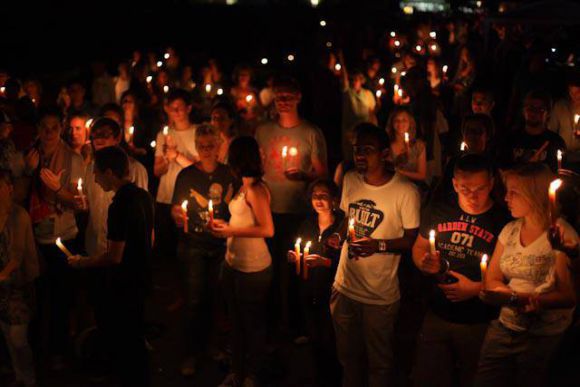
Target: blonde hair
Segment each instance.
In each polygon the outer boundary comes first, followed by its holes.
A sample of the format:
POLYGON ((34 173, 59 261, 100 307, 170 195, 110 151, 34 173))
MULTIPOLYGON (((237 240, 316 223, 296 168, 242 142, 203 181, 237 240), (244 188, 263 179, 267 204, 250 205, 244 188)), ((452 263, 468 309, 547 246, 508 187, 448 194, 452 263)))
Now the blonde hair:
POLYGON ((417 126, 416 121, 413 115, 407 110, 403 108, 395 108, 389 116, 386 128, 386 131, 392 143, 396 140, 396 132, 394 126, 394 119, 400 114, 406 114, 409 121, 409 136, 411 141, 414 142, 417 137, 417 126))
POLYGON ((553 172, 544 164, 535 162, 533 163, 527 163, 503 173, 503 180, 505 185, 508 179, 512 178, 517 179, 518 183, 517 185, 524 199, 530 206, 536 220, 547 229, 550 225, 549 200, 548 190, 550 183, 554 178, 553 172))

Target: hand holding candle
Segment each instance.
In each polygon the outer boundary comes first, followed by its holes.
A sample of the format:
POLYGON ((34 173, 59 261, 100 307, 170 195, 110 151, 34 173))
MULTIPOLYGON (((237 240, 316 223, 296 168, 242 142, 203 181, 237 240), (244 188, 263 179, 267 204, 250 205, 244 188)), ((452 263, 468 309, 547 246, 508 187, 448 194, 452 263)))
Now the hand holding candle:
POLYGON ((355 237, 355 230, 354 226, 355 222, 354 218, 350 218, 348 225, 348 237, 350 242, 354 241, 355 237))
POLYGON ((188 233, 188 218, 187 214, 188 208, 188 200, 184 200, 181 205, 181 207, 183 211, 183 229, 184 233, 188 233))
POLYGON ((62 242, 60 237, 59 236, 56 240, 56 244, 59 249, 68 257, 74 256, 73 255, 66 247, 62 242))
POLYGON ((436 254, 436 243, 435 238, 436 234, 435 230, 430 230, 429 235, 430 253, 434 258, 436 254))
POLYGON ((299 275, 300 275, 301 247, 301 242, 302 242, 301 238, 298 238, 295 243, 294 248, 295 248, 296 260, 296 274, 299 275))

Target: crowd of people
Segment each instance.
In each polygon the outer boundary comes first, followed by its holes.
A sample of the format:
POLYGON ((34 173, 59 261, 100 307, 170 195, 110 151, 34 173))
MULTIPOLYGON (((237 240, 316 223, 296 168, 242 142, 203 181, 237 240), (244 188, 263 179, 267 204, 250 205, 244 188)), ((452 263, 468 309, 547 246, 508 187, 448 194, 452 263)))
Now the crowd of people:
MULTIPOLYGON (((298 78, 287 69, 256 79, 256 66, 236 65, 229 83, 216 60, 208 60, 197 72, 171 47, 162 53, 134 51, 132 58, 119 64, 114 77, 102 63, 94 63, 91 79, 72 78, 66 85, 42 85, 38 80, 0 70, 0 322, 16 385, 36 386, 38 369, 65 370, 72 364, 71 343, 85 327, 96 325, 99 345, 91 362, 91 373, 107 375, 125 386, 151 385, 145 311, 156 281, 151 265, 156 261, 176 262, 180 291, 170 308, 183 313, 183 363, 177 366, 185 378, 196 374, 202 357, 229 365, 221 386, 268 385, 266 368, 280 337, 311 349, 316 363, 317 385, 384 386, 392 383, 399 312, 404 301, 420 304, 425 313, 416 340, 413 365, 404 379, 415 386, 545 385, 555 366, 551 360, 567 348, 562 337, 577 338, 580 330, 574 311, 578 281, 578 174, 580 170, 580 74, 571 59, 557 76, 547 65, 553 43, 527 34, 521 26, 494 25, 497 36, 484 58, 482 28, 478 21, 451 20, 438 23, 419 23, 415 29, 386 31, 375 47, 364 47, 348 56, 328 42, 308 77, 298 78), (558 176, 563 184, 557 195, 549 192, 558 176), (401 297, 410 288, 420 295, 410 301, 401 297), (411 281, 401 278, 401 267, 411 268, 411 281), (42 90, 57 86, 57 96, 42 90)), ((577 348, 563 357, 579 358, 577 348)))

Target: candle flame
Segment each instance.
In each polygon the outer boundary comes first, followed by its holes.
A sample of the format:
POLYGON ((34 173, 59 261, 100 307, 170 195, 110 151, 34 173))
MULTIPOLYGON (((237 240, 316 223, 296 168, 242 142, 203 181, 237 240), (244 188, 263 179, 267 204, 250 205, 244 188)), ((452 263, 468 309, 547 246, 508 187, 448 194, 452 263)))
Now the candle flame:
POLYGON ((132 135, 133 135, 135 130, 134 126, 131 126, 128 130, 129 134, 132 135))
POLYGON ((292 62, 293 60, 294 62, 295 56, 293 54, 289 54, 287 57, 288 61, 292 62))
POLYGON ((400 87, 397 91, 397 93, 399 97, 403 97, 403 91, 400 87))
POLYGON ((157 61, 156 65, 158 66, 156 67, 160 67, 164 64, 163 63, 162 61, 157 61))
POLYGON ((166 59, 166 60, 170 58, 170 54, 169 53, 165 53, 164 55, 164 59, 166 59))
POLYGON ((169 86, 165 85, 163 88, 164 93, 168 93, 169 91, 169 86))
POLYGON ((223 95, 223 91, 224 92, 222 88, 218 88, 216 93, 218 94, 216 95, 223 95))
POLYGON ((429 36, 433 39, 435 39, 437 35, 438 34, 434 31, 431 31, 429 34, 429 36))
POLYGON ((435 230, 430 230, 429 233, 429 238, 430 240, 434 240, 435 238, 436 233, 435 230))
POLYGON ((283 158, 287 157, 288 151, 288 147, 286 146, 285 145, 282 149, 282 156, 283 158))
POLYGON ((247 103, 249 103, 253 100, 253 96, 250 94, 248 95, 247 95, 245 99, 247 103))
POLYGON ((391 69, 391 71, 394 75, 395 74, 397 73, 397 69, 394 65, 391 69))
POLYGON ((164 125, 163 131, 163 135, 166 136, 167 136, 169 131, 169 127, 166 125, 165 127, 164 125))
POLYGON ((488 256, 487 254, 483 254, 481 258, 481 264, 483 265, 487 265, 488 261, 488 256))
POLYGON ((187 212, 188 206, 188 200, 184 200, 181 205, 181 207, 183 210, 183 211, 187 212))
POLYGON ((299 237, 299 239, 298 237, 295 243, 295 246, 300 246, 302 241, 303 240, 299 237))
POLYGON ((394 43, 395 46, 398 47, 402 44, 401 43, 399 40, 395 40, 394 43))
POLYGON ((401 87, 397 84, 395 84, 394 87, 394 92, 397 93, 398 93, 398 92, 400 88, 401 87))
POLYGON ((155 140, 152 140, 150 144, 151 148, 156 148, 156 144, 157 145, 155 140))
POLYGON ((384 78, 380 78, 378 82, 380 86, 384 85, 385 81, 385 80, 384 78))
POLYGON ((213 201, 210 199, 208 203, 208 211, 213 211, 213 201))
POLYGON ((407 142, 407 145, 410 141, 410 137, 408 132, 405 132, 404 135, 404 140, 406 144, 407 142))
POLYGON ((94 120, 91 118, 89 118, 85 123, 85 127, 90 128, 94 120))
POLYGON ((422 50, 422 46, 420 45, 416 45, 415 49, 416 49, 417 52, 420 52, 422 50))
POLYGON ((77 190, 80 190, 78 191, 82 190, 82 185, 83 181, 82 178, 79 178, 77 184, 77 190))
POLYGON ((442 70, 444 74, 447 73, 448 69, 448 65, 444 65, 442 68, 442 70))
POLYGON ((580 114, 575 114, 574 119, 575 124, 577 125, 580 121, 580 114))
POLYGON ((147 76, 146 78, 146 82, 149 83, 151 83, 153 78, 152 76, 147 76))
POLYGON ((430 47, 432 51, 436 51, 437 50, 437 46, 436 44, 432 44, 430 47))
POLYGON ((394 38, 396 37, 396 32, 395 31, 391 31, 390 34, 391 37, 394 38))
POLYGON ((336 63, 334 67, 336 71, 340 71, 342 68, 341 64, 340 63, 336 63))
POLYGON ((206 93, 210 93, 212 88, 212 85, 211 84, 207 84, 206 83, 205 88, 206 93))
POLYGON ((296 156, 298 152, 296 147, 291 147, 288 152, 290 156, 296 156))
POLYGON ((310 248, 312 244, 312 242, 310 241, 308 241, 305 246, 305 250, 307 249, 311 249, 310 248))
POLYGON ((354 227, 355 220, 353 219, 355 218, 350 218, 349 221, 349 227, 354 227))
POLYGON ((550 194, 555 194, 557 190, 561 187, 562 184, 562 180, 560 179, 555 179, 550 183, 549 190, 550 194))
POLYGON ((377 90, 375 94, 377 98, 381 98, 382 94, 382 91, 381 90, 377 90))
POLYGON ((559 150, 558 148, 557 153, 557 159, 558 161, 562 161, 562 158, 563 154, 562 150, 559 150))
POLYGON ((261 59, 261 64, 264 65, 268 64, 268 58, 265 58, 265 57, 261 59))
POLYGON ((466 143, 467 142, 461 142, 460 149, 460 151, 466 151, 468 147, 466 143))

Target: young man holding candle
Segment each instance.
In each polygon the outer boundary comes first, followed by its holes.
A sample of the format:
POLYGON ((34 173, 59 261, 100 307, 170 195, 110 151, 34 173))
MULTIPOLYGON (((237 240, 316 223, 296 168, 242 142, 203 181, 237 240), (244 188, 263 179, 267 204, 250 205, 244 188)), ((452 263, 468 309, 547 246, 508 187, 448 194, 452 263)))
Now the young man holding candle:
POLYGON ((549 129, 557 133, 562 137, 566 144, 567 149, 566 158, 566 162, 574 166, 568 169, 576 168, 576 172, 580 166, 580 132, 580 124, 577 117, 580 113, 580 71, 576 70, 569 75, 567 80, 568 96, 555 102, 548 124, 549 129))
POLYGON ((552 171, 556 173, 557 167, 557 150, 566 150, 566 145, 563 139, 557 134, 547 129, 547 120, 549 116, 551 105, 551 100, 548 94, 537 91, 532 91, 525 96, 523 110, 524 122, 524 129, 513 131, 508 134, 500 150, 500 168, 507 169, 521 163, 530 162, 542 162, 549 166, 552 171))
POLYGON ((280 317, 284 329, 288 327, 289 306, 288 293, 290 274, 285 252, 294 244, 294 238, 308 208, 307 187, 310 182, 327 174, 327 164, 326 143, 321 130, 300 117, 297 109, 302 97, 298 83, 291 78, 280 78, 274 81, 274 101, 278 116, 278 121, 264 124, 257 128, 255 137, 264 156, 264 179, 271 191, 272 196, 271 205, 276 232, 270 246, 273 258, 274 276, 273 282, 279 287, 274 289, 276 304, 280 309, 280 317), (284 146, 287 150, 286 162, 282 153, 284 146))
POLYGON ((484 254, 491 256, 500 231, 509 220, 507 212, 490 197, 494 184, 494 170, 490 161, 483 155, 469 154, 461 157, 455 163, 453 175, 453 187, 458 200, 441 198, 431 203, 423 212, 420 233, 413 247, 413 259, 417 267, 425 274, 433 278, 434 286, 430 296, 429 309, 424 319, 419 339, 415 380, 416 386, 449 386, 458 378, 461 386, 470 386, 473 381, 481 346, 489 321, 495 317, 497 310, 483 304, 478 297, 481 287, 481 273, 480 262, 484 254), (434 233, 434 241, 430 241, 430 232, 434 233))
POLYGON ((411 248, 417 234, 420 215, 420 196, 414 185, 405 178, 389 169, 387 162, 390 146, 386 132, 371 124, 365 123, 355 127, 354 159, 357 170, 348 172, 344 178, 341 208, 354 224, 355 237, 343 245, 331 297, 331 310, 336 336, 338 358, 343 368, 343 386, 388 386, 393 363, 392 340, 394 325, 398 315, 400 295, 397 274, 401 253, 411 248))
POLYGON ((41 293, 46 299, 42 301, 51 305, 48 324, 52 369, 61 369, 65 368, 64 357, 69 339, 69 313, 73 303, 73 274, 66 264, 66 257, 55 245, 56 238, 60 237, 65 245, 74 251, 79 251, 80 246, 74 246, 78 231, 74 211, 76 185, 79 178, 84 177, 84 164, 81 156, 77 154, 61 139, 62 128, 62 118, 58 110, 47 110, 41 113, 38 128, 38 140, 25 156, 25 174, 31 177, 29 211, 37 244, 41 255, 46 265, 45 282, 46 288, 41 293))
POLYGON ((203 352, 215 337, 217 323, 214 318, 218 307, 218 286, 220 269, 225 255, 225 240, 212 235, 207 227, 211 216, 215 219, 229 219, 228 205, 235 191, 236 182, 228 167, 218 162, 220 137, 218 132, 210 125, 200 125, 195 132, 195 145, 199 155, 199 161, 181 171, 177 177, 173 197, 172 216, 178 228, 182 230, 179 234, 179 243, 176 255, 182 265, 183 285, 185 293, 186 358, 182 365, 181 373, 185 376, 191 376, 195 371, 196 358, 203 352), (183 201, 187 201, 187 212, 182 207, 183 201), (211 201, 213 214, 209 214, 211 201), (187 220, 187 232, 185 228, 184 220, 187 220))
POLYGON ((154 212, 153 200, 149 194, 129 181, 129 162, 126 154, 120 147, 107 147, 96 151, 94 174, 96 183, 106 192, 114 192, 113 200, 107 211, 107 249, 100 254, 83 257, 76 255, 68 258, 69 265, 76 268, 100 268, 103 276, 99 291, 101 300, 97 314, 108 351, 122 386, 149 386, 149 371, 147 353, 145 346, 144 307, 145 297, 152 289, 151 264, 154 212))
POLYGON ((165 113, 167 114, 169 123, 167 133, 161 131, 157 134, 154 167, 154 174, 160 179, 156 198, 157 204, 157 244, 164 253, 174 257, 177 243, 177 230, 171 216, 171 208, 175 183, 177 176, 182 169, 191 165, 198 160, 198 154, 195 145, 195 134, 196 128, 189 118, 192 107, 190 94, 186 91, 181 89, 177 89, 170 92, 164 106, 165 113))

